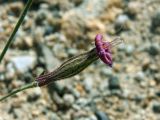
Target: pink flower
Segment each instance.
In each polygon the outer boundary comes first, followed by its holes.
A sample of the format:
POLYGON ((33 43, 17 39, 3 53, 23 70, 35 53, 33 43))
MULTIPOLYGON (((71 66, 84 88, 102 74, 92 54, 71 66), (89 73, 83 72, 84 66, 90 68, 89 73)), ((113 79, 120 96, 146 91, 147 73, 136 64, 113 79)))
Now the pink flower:
POLYGON ((113 61, 112 62, 112 57, 111 48, 116 45, 122 42, 122 39, 118 38, 117 38, 110 42, 104 41, 103 40, 103 36, 101 34, 97 34, 95 38, 95 44, 97 52, 97 53, 99 57, 103 62, 111 67, 112 67, 113 61))

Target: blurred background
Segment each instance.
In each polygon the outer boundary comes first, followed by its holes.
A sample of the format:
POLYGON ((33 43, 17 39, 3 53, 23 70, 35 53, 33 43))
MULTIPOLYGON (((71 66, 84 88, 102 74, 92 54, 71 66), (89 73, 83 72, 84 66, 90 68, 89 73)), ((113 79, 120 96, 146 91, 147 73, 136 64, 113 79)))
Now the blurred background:
MULTIPOLYGON (((58 81, 45 87, 26 90, 0 103, 0 120, 160 120, 160 33, 160 0, 34 0, 34 1, 23 23, 17 33, 13 43, 4 58, 0 66, 0 97, 5 95, 14 89, 31 82, 35 76, 39 75, 39 71, 46 70, 52 71, 64 61, 73 56, 88 51, 94 47, 94 39, 97 33, 103 34, 106 40, 110 41, 119 36, 125 40, 124 44, 112 49, 113 55, 113 68, 108 67, 99 60, 95 62, 82 72, 74 77, 64 80, 58 81)), ((2 51, 27 1, 28 0, 0 0, 0 52, 2 51)))

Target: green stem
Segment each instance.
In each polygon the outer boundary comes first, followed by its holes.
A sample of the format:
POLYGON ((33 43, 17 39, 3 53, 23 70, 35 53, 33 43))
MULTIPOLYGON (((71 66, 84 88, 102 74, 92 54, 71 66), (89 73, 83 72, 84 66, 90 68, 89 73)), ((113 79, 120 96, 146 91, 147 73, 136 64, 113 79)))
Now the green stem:
POLYGON ((28 10, 29 9, 31 5, 33 0, 28 0, 26 5, 23 11, 20 16, 20 17, 13 31, 6 44, 0 56, 0 64, 3 58, 6 53, 6 52, 11 44, 15 35, 18 30, 26 15, 28 10))
POLYGON ((30 88, 37 87, 37 82, 32 82, 32 83, 25 85, 19 88, 14 90, 7 95, 1 98, 0 97, 0 101, 2 101, 6 99, 11 96, 15 95, 17 93, 30 88))

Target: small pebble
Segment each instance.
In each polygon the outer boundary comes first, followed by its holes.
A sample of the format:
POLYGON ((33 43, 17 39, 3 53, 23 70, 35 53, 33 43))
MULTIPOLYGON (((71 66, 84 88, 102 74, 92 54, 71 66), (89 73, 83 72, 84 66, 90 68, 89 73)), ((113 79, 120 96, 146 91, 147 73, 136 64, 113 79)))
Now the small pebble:
POLYGON ((119 15, 116 20, 115 23, 115 28, 117 33, 122 32, 120 31, 125 30, 129 29, 129 19, 127 15, 119 15))
POLYGON ((78 52, 78 50, 74 48, 69 48, 67 51, 67 54, 68 52, 69 56, 73 56, 77 54, 78 52))
POLYGON ((107 69, 106 67, 102 67, 100 70, 100 73, 105 76, 111 76, 113 72, 112 69, 107 69))
POLYGON ((118 77, 114 76, 113 76, 109 78, 109 89, 111 90, 118 89, 116 90, 120 89, 120 85, 118 77))
POLYGON ((152 44, 152 46, 151 44, 148 50, 149 54, 153 56, 159 55, 160 53, 160 45, 156 44, 152 44))
POLYGON ((35 88, 33 93, 29 94, 28 98, 27 99, 28 102, 36 102, 40 97, 41 93, 41 89, 39 88, 35 88))
POLYGON ((139 13, 140 13, 141 7, 141 3, 140 3, 137 1, 130 1, 128 5, 127 11, 130 17, 133 18, 139 13))
POLYGON ((152 108, 154 113, 160 113, 160 104, 154 104, 152 108))
POLYGON ((54 100, 57 105, 63 105, 64 102, 62 98, 55 92, 54 92, 52 97, 53 97, 54 100))
POLYGON ((129 44, 125 46, 125 51, 127 55, 132 55, 133 51, 134 53, 135 47, 131 44, 129 44))
POLYGON ((23 5, 21 2, 16 2, 12 4, 10 4, 10 8, 13 13, 17 16, 19 16, 24 6, 23 5))
POLYGON ((87 105, 89 101, 87 100, 89 99, 84 98, 80 98, 76 101, 76 105, 81 106, 79 107, 83 107, 87 105))
POLYGON ((155 92, 156 96, 160 97, 160 91, 156 91, 158 92, 155 92))
POLYGON ((90 92, 92 90, 93 86, 93 80, 92 76, 86 76, 86 77, 83 83, 84 83, 84 86, 87 92, 90 92))
POLYGON ((56 113, 52 112, 53 113, 49 116, 49 120, 62 120, 60 118, 56 113))
POLYGON ((156 33, 160 33, 160 9, 159 12, 158 10, 152 18, 151 27, 151 32, 156 33))
POLYGON ((72 106, 75 100, 74 96, 71 94, 66 94, 63 96, 64 104, 67 106, 72 106))
POLYGON ((95 114, 97 118, 97 120, 110 120, 107 114, 101 111, 96 111, 95 114))
POLYGON ((141 71, 140 71, 136 73, 135 78, 137 81, 143 81, 145 78, 145 74, 141 71))
POLYGON ((156 73, 154 76, 154 80, 155 79, 157 83, 160 83, 160 73, 156 73))
POLYGON ((13 64, 17 70, 19 72, 23 74, 24 73, 35 66, 36 61, 36 57, 35 56, 27 55, 23 55, 19 56, 16 56, 11 58, 10 60, 11 64, 12 62, 13 64))
POLYGON ((52 33, 54 29, 52 26, 47 26, 46 28, 45 26, 45 31, 44 36, 48 36, 48 35, 52 34, 52 33))
POLYGON ((36 23, 36 24, 40 26, 44 24, 44 22, 47 17, 47 11, 45 10, 40 10, 37 12, 37 16, 35 21, 36 23))
POLYGON ((6 65, 6 72, 7 70, 6 77, 9 79, 14 77, 16 72, 14 68, 14 64, 10 62, 6 65))

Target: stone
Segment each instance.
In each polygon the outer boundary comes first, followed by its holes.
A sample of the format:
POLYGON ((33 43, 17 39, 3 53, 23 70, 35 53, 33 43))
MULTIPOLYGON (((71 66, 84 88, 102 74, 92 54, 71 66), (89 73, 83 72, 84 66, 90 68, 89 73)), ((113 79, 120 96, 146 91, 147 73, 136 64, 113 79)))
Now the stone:
POLYGON ((110 90, 112 90, 116 89, 116 90, 120 89, 120 85, 118 77, 114 76, 111 76, 109 79, 109 86, 108 86, 110 90))
POLYGON ((41 93, 41 89, 38 87, 33 90, 35 91, 30 94, 29 95, 27 99, 28 102, 33 102, 37 101, 40 97, 41 93))
POLYGON ((155 79, 157 83, 160 83, 160 73, 156 73, 154 76, 154 80, 155 79))
POLYGON ((61 120, 59 116, 55 113, 51 112, 53 113, 49 116, 49 120, 61 120))
POLYGON ((158 72, 159 68, 156 64, 150 64, 149 70, 150 68, 151 72, 155 73, 158 72))
POLYGON ((132 55, 133 51, 134 53, 135 47, 131 44, 129 44, 125 46, 125 51, 127 55, 132 55))
POLYGON ((142 65, 143 71, 147 70, 149 67, 151 62, 150 58, 146 58, 142 61, 142 65))
POLYGON ((45 27, 45 29, 44 36, 48 36, 48 35, 52 34, 53 30, 54 30, 53 26, 49 26, 45 27))
POLYGON ((160 104, 156 103, 158 104, 154 104, 152 108, 154 113, 160 113, 160 104))
POLYGON ((10 62, 6 65, 6 77, 9 79, 14 77, 16 73, 15 69, 14 68, 14 64, 10 62))
POLYGON ((83 83, 84 85, 85 90, 88 92, 90 92, 92 90, 93 86, 93 80, 92 76, 86 76, 86 77, 83 83))
POLYGON ((22 74, 26 72, 30 69, 31 69, 35 66, 36 62, 36 57, 33 55, 22 55, 20 56, 15 56, 10 59, 10 63, 14 63, 13 64, 18 72, 22 74))
POLYGON ((79 107, 83 107, 87 105, 89 101, 87 100, 89 99, 84 98, 80 98, 76 101, 76 105, 81 106, 79 107))
POLYGON ((107 114, 101 111, 96 111, 95 114, 97 118, 97 120, 110 120, 107 114))
POLYGON ((25 38, 24 36, 24 41, 26 46, 30 48, 33 47, 33 39, 31 37, 27 36, 25 38))
POLYGON ((54 92, 52 97, 53 97, 54 100, 57 105, 63 105, 64 102, 62 98, 55 92, 54 92))
POLYGON ((155 94, 156 96, 160 97, 160 91, 156 91, 155 94))
POLYGON ((37 117, 40 113, 41 112, 37 109, 38 110, 34 110, 33 109, 32 114, 33 117, 37 117))
POLYGON ((114 71, 118 73, 119 72, 121 71, 123 64, 119 63, 114 63, 113 66, 114 71))
POLYGON ((148 50, 148 52, 151 56, 155 56, 160 54, 160 48, 158 44, 151 44, 148 50))
POLYGON ((56 57, 57 56, 60 58, 67 58, 68 56, 65 50, 65 48, 64 44, 56 44, 52 47, 54 48, 52 49, 56 57), (61 51, 61 52, 60 53, 60 51, 61 51))
POLYGON ((135 17, 141 10, 141 3, 140 3, 137 1, 130 1, 128 4, 128 6, 127 11, 131 18, 135 17))
POLYGON ((102 67, 100 70, 101 75, 107 76, 111 76, 113 73, 112 69, 107 69, 106 67, 102 67))
POLYGON ((98 120, 95 115, 90 115, 88 118, 88 120, 98 120))
POLYGON ((68 49, 67 50, 67 54, 68 52, 69 56, 73 56, 78 54, 78 50, 74 48, 70 48, 68 49))
POLYGON ((35 19, 36 24, 40 26, 44 24, 45 19, 47 18, 47 13, 49 13, 45 10, 40 10, 37 12, 36 21, 35 19))
POLYGON ((24 6, 23 5, 21 2, 16 2, 12 4, 10 4, 10 11, 12 12, 17 16, 19 16, 24 6))
POLYGON ((54 70, 59 64, 60 64, 58 59, 54 56, 50 48, 44 44, 39 44, 37 48, 37 54, 38 52, 39 56, 43 56, 44 60, 43 62, 42 60, 42 63, 45 62, 44 65, 45 63, 48 71, 54 70))
POLYGON ((120 31, 129 29, 130 25, 129 27, 130 23, 129 25, 129 19, 127 15, 123 14, 121 15, 119 15, 116 20, 115 23, 115 28, 117 33, 121 32, 120 31))
POLYGON ((72 106, 75 100, 74 96, 71 94, 66 94, 63 96, 64 104, 67 106, 72 106))
POLYGON ((80 96, 80 92, 76 89, 72 89, 71 93, 73 94, 75 98, 79 98, 80 96))
POLYGON ((138 81, 143 81, 145 78, 145 74, 141 71, 137 72, 135 75, 135 79, 138 81))
POLYGON ((152 18, 151 27, 151 32, 156 33, 160 33, 160 10, 156 11, 156 12, 152 18))

